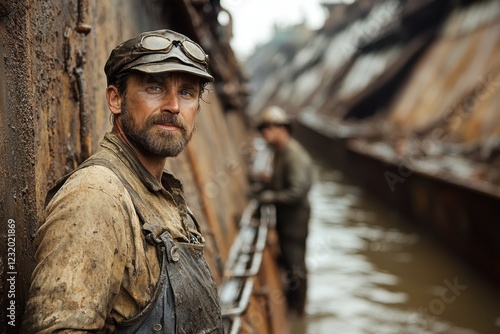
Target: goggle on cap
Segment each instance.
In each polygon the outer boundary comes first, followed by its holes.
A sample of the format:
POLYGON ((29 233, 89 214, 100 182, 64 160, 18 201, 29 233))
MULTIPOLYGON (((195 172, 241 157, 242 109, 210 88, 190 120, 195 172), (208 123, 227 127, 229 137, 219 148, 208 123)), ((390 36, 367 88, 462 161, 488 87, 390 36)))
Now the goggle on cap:
POLYGON ((208 64, 208 56, 200 46, 187 37, 172 30, 164 29, 154 31, 144 32, 124 42, 113 49, 104 67, 108 85, 110 84, 114 76, 128 70, 134 70, 146 73, 175 72, 183 72, 192 74, 198 76, 207 81, 211 82, 215 79, 207 72, 208 64))

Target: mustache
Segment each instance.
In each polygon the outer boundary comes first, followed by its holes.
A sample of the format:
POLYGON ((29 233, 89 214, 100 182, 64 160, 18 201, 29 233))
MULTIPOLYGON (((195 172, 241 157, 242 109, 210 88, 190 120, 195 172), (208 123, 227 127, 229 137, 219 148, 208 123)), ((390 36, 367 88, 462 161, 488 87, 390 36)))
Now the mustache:
POLYGON ((165 114, 156 115, 149 117, 147 121, 147 125, 157 124, 166 125, 172 125, 184 130, 188 129, 186 125, 181 118, 174 114, 170 114, 165 114))

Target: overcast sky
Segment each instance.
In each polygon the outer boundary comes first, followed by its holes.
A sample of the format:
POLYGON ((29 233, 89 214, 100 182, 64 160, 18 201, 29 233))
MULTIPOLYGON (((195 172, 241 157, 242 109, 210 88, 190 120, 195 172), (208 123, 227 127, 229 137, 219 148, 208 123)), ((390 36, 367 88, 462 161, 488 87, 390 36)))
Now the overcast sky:
POLYGON ((321 0, 221 0, 222 6, 230 12, 233 18, 233 35, 232 46, 237 56, 242 58, 248 56, 254 49, 256 45, 268 41, 272 35, 274 23, 281 27, 288 26, 301 22, 305 20, 307 26, 312 29, 316 29, 321 27, 326 17, 325 9, 319 5, 321 0))

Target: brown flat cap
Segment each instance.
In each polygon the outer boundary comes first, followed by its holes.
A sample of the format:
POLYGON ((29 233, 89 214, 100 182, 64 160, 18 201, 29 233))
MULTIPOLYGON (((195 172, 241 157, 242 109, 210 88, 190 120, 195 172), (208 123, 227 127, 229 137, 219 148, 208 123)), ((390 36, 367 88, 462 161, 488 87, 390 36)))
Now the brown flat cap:
POLYGON ((147 73, 156 73, 173 71, 190 73, 200 77, 206 81, 213 81, 213 77, 207 72, 208 64, 208 56, 200 46, 187 37, 172 30, 164 29, 154 31, 144 32, 124 42, 113 49, 105 65, 104 69, 107 79, 108 85, 111 83, 114 76, 127 70, 134 70, 147 73))

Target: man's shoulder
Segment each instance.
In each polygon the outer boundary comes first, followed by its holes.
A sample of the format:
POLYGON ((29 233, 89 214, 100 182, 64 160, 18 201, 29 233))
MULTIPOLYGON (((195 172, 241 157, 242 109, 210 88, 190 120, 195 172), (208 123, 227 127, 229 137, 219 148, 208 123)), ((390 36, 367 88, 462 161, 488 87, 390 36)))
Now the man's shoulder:
POLYGON ((309 154, 305 148, 295 139, 291 138, 289 145, 289 154, 292 160, 293 159, 298 159, 303 161, 307 163, 312 163, 312 160, 309 154))
POLYGON ((108 167, 100 165, 93 165, 77 170, 67 181, 70 182, 81 187, 98 187, 102 190, 115 191, 121 191, 125 189, 123 183, 115 172, 108 167))
POLYGON ((106 224, 112 221, 127 221, 119 217, 130 217, 134 211, 134 207, 131 199, 125 187, 113 171, 106 167, 97 165, 94 165, 79 169, 72 173, 60 188, 58 188, 53 196, 49 201, 43 212, 40 222, 40 226, 58 226, 59 222, 64 224, 70 219, 75 224, 83 226, 87 224, 95 224, 96 220, 106 224))
POLYGON ((125 187, 115 173, 107 167, 99 165, 92 165, 77 170, 69 176, 62 186, 61 185, 54 197, 65 197, 69 194, 75 195, 82 194, 83 197, 86 194, 91 194, 97 197, 113 197, 124 192, 125 187))
POLYGON ((68 179, 68 181, 72 179, 74 180, 78 180, 81 182, 100 184, 102 183, 106 184, 107 183, 121 183, 117 175, 108 167, 96 164, 96 165, 87 166, 79 169, 74 172, 68 179))

